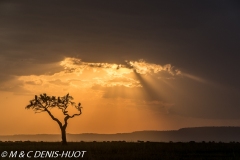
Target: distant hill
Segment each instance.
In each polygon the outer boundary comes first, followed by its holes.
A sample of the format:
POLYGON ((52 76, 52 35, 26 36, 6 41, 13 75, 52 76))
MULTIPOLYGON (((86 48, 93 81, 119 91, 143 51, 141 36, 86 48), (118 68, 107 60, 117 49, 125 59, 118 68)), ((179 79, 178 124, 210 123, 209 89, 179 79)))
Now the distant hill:
MULTIPOLYGON (((134 141, 132 142, 140 141, 144 141, 167 142, 171 141, 174 142, 187 142, 191 141, 200 142, 204 141, 209 142, 207 141, 224 142, 232 142, 230 141, 240 142, 240 127, 197 127, 195 128, 183 128, 178 130, 166 131, 138 131, 130 133, 105 134, 86 133, 80 134, 67 134, 67 139, 70 143, 70 141, 108 141, 134 141)), ((36 135, 10 135, 0 136, 0 141, 61 141, 61 136, 56 134, 38 134, 36 135)))

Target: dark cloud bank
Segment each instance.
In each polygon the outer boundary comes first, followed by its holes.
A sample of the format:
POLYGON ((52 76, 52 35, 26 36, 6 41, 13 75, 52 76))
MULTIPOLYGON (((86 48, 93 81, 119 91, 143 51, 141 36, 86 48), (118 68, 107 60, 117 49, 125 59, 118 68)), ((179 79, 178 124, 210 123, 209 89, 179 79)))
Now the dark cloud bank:
MULTIPOLYGON (((75 57, 80 58, 87 62, 98 62, 121 63, 127 60, 136 60, 142 58, 149 62, 159 64, 165 64, 170 63, 185 72, 206 79, 221 87, 215 87, 189 80, 183 82, 177 81, 181 87, 181 91, 184 91, 189 98, 188 102, 180 100, 185 95, 180 92, 173 90, 171 96, 176 96, 181 107, 176 106, 175 112, 179 114, 211 118, 238 118, 238 114, 240 110, 240 75, 239 58, 240 44, 240 36, 239 32, 240 24, 240 4, 238 0, 223 1, 225 0, 180 1, 174 0, 158 1, 136 0, 129 1, 121 0, 110 1, 104 0, 100 1, 90 0, 74 0, 70 1, 54 0, 45 1, 35 0, 34 1, 28 0, 16 1, 2 0, 0 3, 0 61, 1 83, 5 82, 11 79, 15 76, 35 74, 46 74, 50 70, 53 72, 62 69, 55 65, 48 65, 59 62, 65 57, 75 57)), ((150 92, 145 84, 146 91, 150 92)))

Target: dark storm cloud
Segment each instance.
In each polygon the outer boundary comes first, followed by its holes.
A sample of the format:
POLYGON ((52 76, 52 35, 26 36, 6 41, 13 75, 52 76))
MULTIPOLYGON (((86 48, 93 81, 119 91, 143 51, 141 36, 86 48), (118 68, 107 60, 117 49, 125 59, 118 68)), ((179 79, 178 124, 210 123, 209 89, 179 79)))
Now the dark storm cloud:
MULTIPOLYGON (((162 1, 134 0, 129 1, 123 0, 73 0, 69 1, 57 0, 50 0, 46 1, 38 0, 23 0, 19 1, 13 0, 1 0, 0 5, 0 73, 1 81, 6 81, 15 75, 45 74, 49 71, 58 71, 60 68, 49 66, 44 68, 44 65, 55 63, 61 61, 65 57, 77 57, 82 59, 87 62, 110 62, 121 63, 125 60, 137 60, 142 58, 152 63, 161 64, 166 64, 170 63, 183 71, 220 84, 226 87, 234 88, 233 96, 227 92, 222 92, 221 95, 212 90, 215 93, 211 101, 216 108, 220 105, 229 106, 223 103, 218 104, 217 100, 226 96, 227 102, 231 102, 232 111, 239 105, 239 101, 237 100, 240 88, 240 66, 239 68, 240 36, 239 30, 240 26, 240 3, 236 0, 214 0, 210 1, 206 0, 197 1, 187 0, 183 1, 171 0, 162 1)), ((206 90, 202 93, 208 92, 205 85, 206 90)), ((225 112, 223 108, 221 113, 225 112)))
MULTIPOLYGON (((186 1, 182 2, 176 1, 112 1, 56 1, 51 0, 46 2, 35 0, 37 1, 1 1, 1 34, 2 40, 0 52, 12 60, 28 57, 32 58, 37 63, 43 63, 56 62, 60 60, 65 56, 77 56, 87 61, 123 61, 126 59, 135 59, 143 58, 151 61, 155 63, 173 63, 173 64, 193 72, 197 71, 202 75, 217 79, 219 78, 219 74, 214 75, 204 71, 208 70, 211 72, 220 67, 224 74, 231 75, 221 64, 225 64, 230 67, 235 71, 237 67, 235 63, 229 63, 237 59, 239 35, 238 31, 239 25, 239 2, 235 1, 204 1, 198 2, 186 1), (218 61, 215 65, 211 65, 213 61, 218 61), (95 56, 97 54, 102 56, 95 56)), ((224 78, 222 81, 227 82, 224 78)))
POLYGON ((190 79, 182 78, 184 79, 179 79, 173 82, 172 83, 175 88, 171 88, 163 85, 160 86, 164 90, 168 90, 167 97, 175 103, 171 108, 170 112, 174 114, 183 115, 189 117, 194 117, 212 119, 239 119, 238 113, 240 112, 240 108, 238 107, 240 104, 239 94, 239 90, 213 86, 209 84, 201 83, 194 81, 190 79))

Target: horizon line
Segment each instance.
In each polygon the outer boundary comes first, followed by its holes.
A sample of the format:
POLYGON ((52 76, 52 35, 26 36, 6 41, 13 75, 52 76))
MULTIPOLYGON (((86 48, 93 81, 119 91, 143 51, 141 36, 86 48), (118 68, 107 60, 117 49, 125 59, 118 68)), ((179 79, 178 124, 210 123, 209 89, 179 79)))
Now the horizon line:
MULTIPOLYGON (((87 132, 83 133, 65 133, 68 135, 72 135, 87 134, 98 134, 107 135, 122 134, 129 134, 137 132, 151 132, 155 131, 159 132, 170 131, 178 131, 182 129, 187 129, 202 128, 240 128, 240 126, 201 126, 197 127, 185 127, 173 130, 141 130, 129 132, 113 133, 85 133, 87 132)), ((29 135, 27 136, 32 135, 60 135, 62 134, 58 134, 52 133, 54 134, 48 133, 40 133, 38 134, 17 134, 1 135, 0 133, 0 136, 18 136, 29 135)))

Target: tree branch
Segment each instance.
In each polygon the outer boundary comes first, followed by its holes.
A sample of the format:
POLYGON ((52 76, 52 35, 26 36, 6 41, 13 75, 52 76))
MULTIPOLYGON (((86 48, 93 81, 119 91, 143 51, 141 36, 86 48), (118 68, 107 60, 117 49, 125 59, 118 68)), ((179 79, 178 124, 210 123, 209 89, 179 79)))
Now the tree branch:
POLYGON ((68 94, 65 96, 56 98, 55 96, 49 97, 45 92, 44 94, 40 94, 40 96, 35 95, 35 99, 31 100, 30 99, 30 104, 26 106, 26 109, 32 109, 36 112, 35 113, 47 112, 51 118, 59 124, 60 128, 66 128, 67 126, 67 122, 69 118, 74 118, 72 117, 78 116, 82 114, 81 109, 81 103, 74 107, 79 111, 79 113, 71 115, 71 117, 68 113, 68 111, 66 111, 69 105, 75 105, 75 102, 70 101, 73 100, 73 97, 68 94), (64 121, 64 125, 55 117, 53 115, 50 111, 49 108, 54 108, 52 107, 57 107, 57 108, 62 110, 62 112, 65 116, 64 121))
POLYGON ((69 118, 74 118, 72 117, 78 116, 82 114, 81 109, 81 107, 78 108, 78 109, 80 113, 76 114, 74 114, 71 116, 66 113, 65 108, 63 113, 65 114, 63 115, 66 115, 65 119, 64 117, 64 122, 65 122, 63 126, 63 127, 67 127, 68 122, 67 124, 67 122, 69 118))
POLYGON ((70 118, 74 118, 72 117, 78 116, 82 114, 80 110, 80 113, 76 114, 74 114, 71 116, 68 117, 70 118))
POLYGON ((48 109, 45 109, 45 111, 49 114, 51 118, 59 124, 60 128, 62 127, 62 123, 56 118, 54 117, 48 109))

